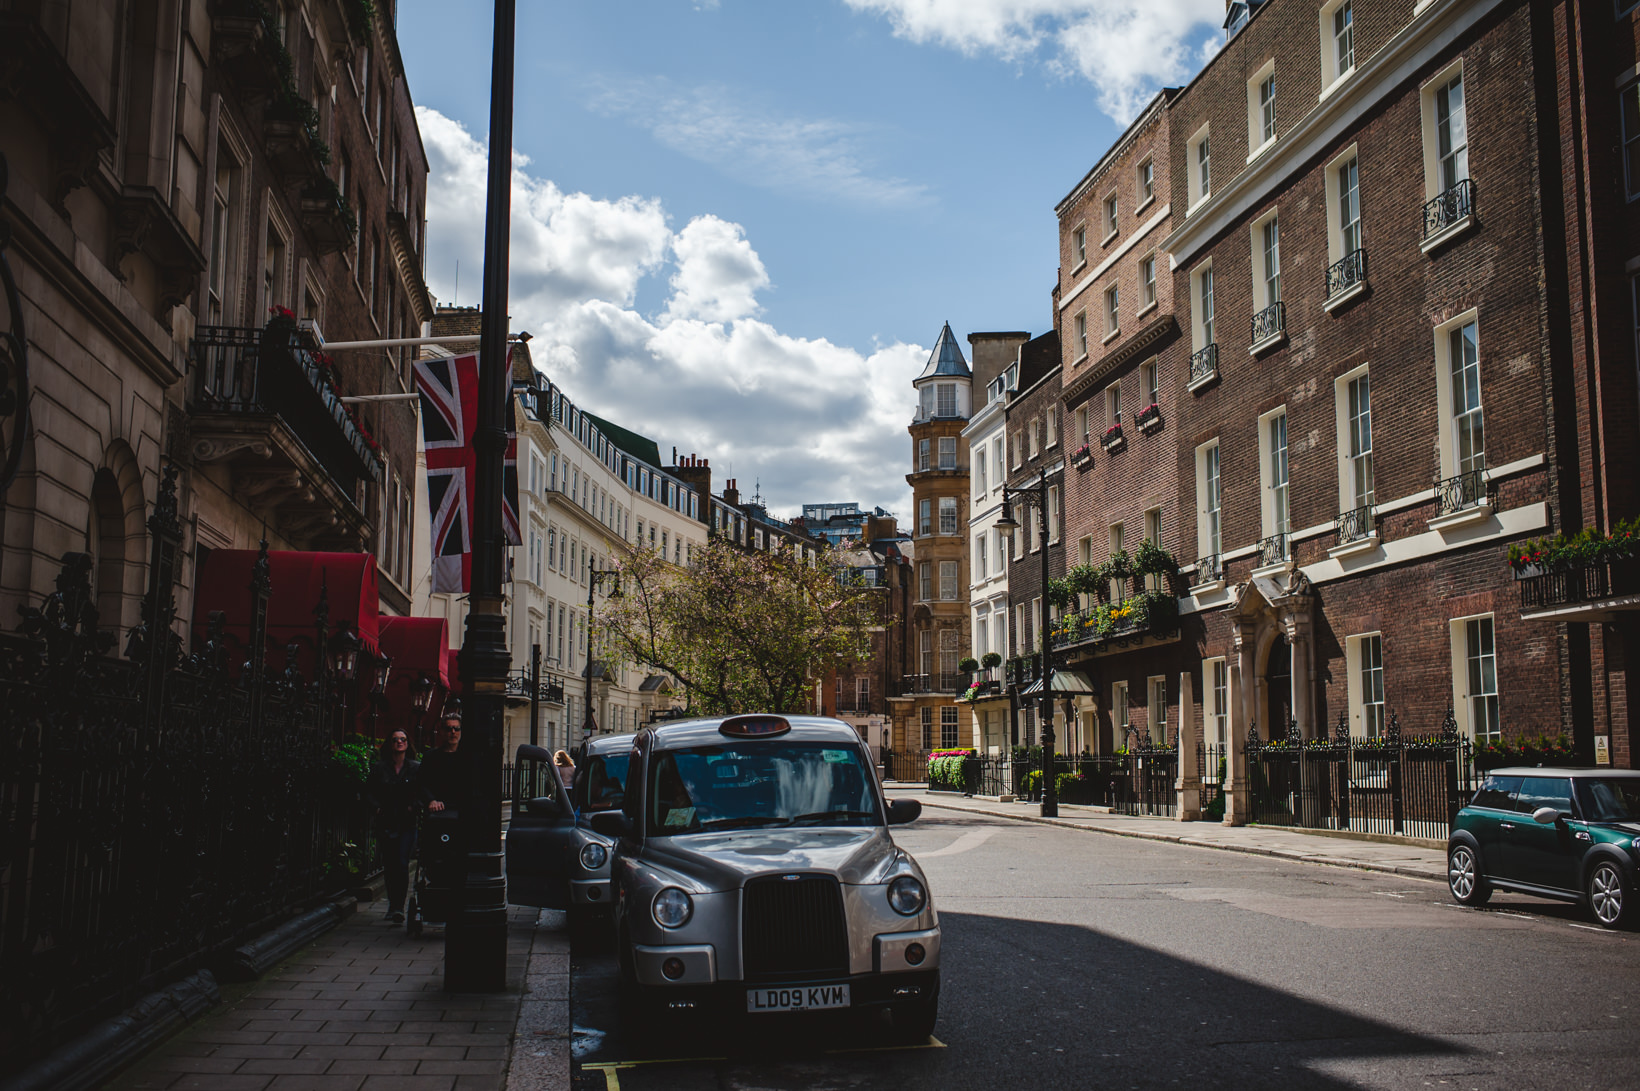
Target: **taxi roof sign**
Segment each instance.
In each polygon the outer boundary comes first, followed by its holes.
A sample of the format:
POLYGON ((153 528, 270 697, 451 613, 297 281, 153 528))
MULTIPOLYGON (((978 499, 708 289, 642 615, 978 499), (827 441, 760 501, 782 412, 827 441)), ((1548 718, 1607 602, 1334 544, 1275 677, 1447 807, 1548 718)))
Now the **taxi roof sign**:
POLYGON ((764 714, 749 714, 728 717, 721 722, 718 729, 722 735, 740 738, 760 738, 780 735, 791 731, 791 725, 784 717, 764 714))

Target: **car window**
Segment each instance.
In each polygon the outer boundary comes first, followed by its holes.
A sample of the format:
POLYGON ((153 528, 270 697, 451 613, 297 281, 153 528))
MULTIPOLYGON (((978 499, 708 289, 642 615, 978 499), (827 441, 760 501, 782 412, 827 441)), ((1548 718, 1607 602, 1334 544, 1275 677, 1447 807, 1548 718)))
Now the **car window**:
POLYGON ((1516 796, 1516 810, 1529 815, 1541 807, 1551 807, 1568 814, 1572 813, 1570 778, 1564 778, 1527 776, 1523 778, 1516 796))
POLYGON ((578 769, 571 795, 573 806, 579 811, 597 811, 621 808, 630 754, 624 751, 619 753, 593 756, 584 760, 582 767, 578 769))
POLYGON ((561 784, 551 761, 531 758, 522 758, 517 762, 516 769, 517 780, 514 799, 527 800, 548 798, 557 799, 561 784))
POLYGON ((1578 779, 1575 783, 1581 812, 1589 821, 1600 822, 1640 821, 1640 778, 1626 777, 1591 777, 1578 779))
POLYGON ((860 760, 859 747, 846 744, 751 740, 666 751, 655 756, 648 792, 649 834, 662 836, 721 829, 806 825, 876 825, 881 823, 872 774, 860 760))
POLYGON ((1506 810, 1513 810, 1513 797, 1519 788, 1522 777, 1489 775, 1485 780, 1471 802, 1470 806, 1506 810))

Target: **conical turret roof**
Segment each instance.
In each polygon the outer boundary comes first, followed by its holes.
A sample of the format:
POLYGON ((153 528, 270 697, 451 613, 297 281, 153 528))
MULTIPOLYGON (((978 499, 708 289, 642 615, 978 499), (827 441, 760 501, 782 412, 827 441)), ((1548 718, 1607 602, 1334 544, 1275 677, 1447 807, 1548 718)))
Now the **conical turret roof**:
POLYGON ((971 378, 971 372, 948 322, 946 321, 924 370, 915 381, 929 380, 938 377, 950 377, 971 378))

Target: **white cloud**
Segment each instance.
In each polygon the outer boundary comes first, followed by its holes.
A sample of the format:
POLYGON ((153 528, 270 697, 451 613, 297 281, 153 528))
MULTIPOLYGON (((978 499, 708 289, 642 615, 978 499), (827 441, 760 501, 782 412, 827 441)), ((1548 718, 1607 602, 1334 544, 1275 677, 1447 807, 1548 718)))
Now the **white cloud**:
MULTIPOLYGON (((822 339, 793 338, 758 318, 757 293, 771 283, 768 272, 740 225, 704 214, 673 233, 659 201, 632 197, 608 200, 563 192, 549 180, 529 175, 527 159, 514 159, 510 309, 513 328, 531 330, 534 361, 579 405, 656 440, 668 457, 672 446, 711 458, 716 489, 732 474, 747 496, 758 482, 773 511, 793 514, 803 502, 854 499, 909 515, 909 493, 896 469, 905 459, 906 427, 915 404, 910 381, 925 362, 928 349, 902 343, 876 346, 867 353, 822 339), (645 315, 635 307, 638 286, 647 276, 666 277, 672 292, 657 314, 645 315)), ((476 300, 482 259, 486 151, 459 123, 424 106, 417 113, 431 166, 428 193, 429 280, 436 294, 449 299, 455 259, 462 261, 465 301, 476 300)))
POLYGON ((658 142, 748 184, 803 195, 814 199, 858 204, 900 206, 929 200, 927 187, 901 179, 871 175, 864 145, 869 128, 837 120, 776 117, 748 106, 723 87, 703 87, 681 90, 661 78, 602 86, 592 97, 590 107, 602 113, 623 118, 649 131, 658 142))
POLYGON ((691 221, 675 238, 672 246, 677 257, 677 271, 670 280, 674 293, 666 314, 676 318, 698 318, 714 323, 750 316, 759 310, 755 294, 771 283, 762 262, 745 237, 740 226, 707 214, 691 221))
POLYGON ((1046 64, 1054 71, 1081 76, 1096 86, 1101 109, 1119 122, 1128 122, 1161 86, 1183 83, 1211 53, 1192 45, 1204 24, 1218 25, 1225 15, 1222 0, 846 0, 850 7, 887 17, 899 37, 921 44, 937 44, 972 55, 986 52, 1017 63, 1047 51, 1046 64))

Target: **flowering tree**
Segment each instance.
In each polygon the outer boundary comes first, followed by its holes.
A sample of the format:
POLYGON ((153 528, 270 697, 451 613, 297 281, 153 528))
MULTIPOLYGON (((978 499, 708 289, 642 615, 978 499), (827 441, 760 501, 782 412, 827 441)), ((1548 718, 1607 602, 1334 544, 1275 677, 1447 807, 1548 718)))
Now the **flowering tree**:
POLYGON ((875 623, 872 592, 849 577, 851 571, 824 554, 816 564, 805 563, 789 551, 747 553, 715 535, 685 568, 673 565, 651 550, 634 551, 618 561, 622 589, 599 618, 612 653, 670 673, 691 691, 694 705, 706 713, 793 712, 804 707, 813 682, 841 658, 869 656, 869 626, 875 623))

